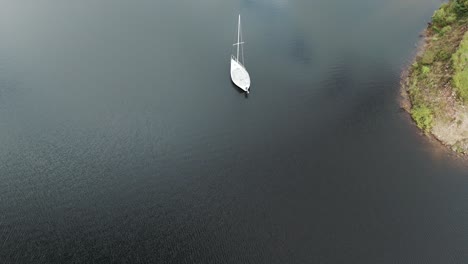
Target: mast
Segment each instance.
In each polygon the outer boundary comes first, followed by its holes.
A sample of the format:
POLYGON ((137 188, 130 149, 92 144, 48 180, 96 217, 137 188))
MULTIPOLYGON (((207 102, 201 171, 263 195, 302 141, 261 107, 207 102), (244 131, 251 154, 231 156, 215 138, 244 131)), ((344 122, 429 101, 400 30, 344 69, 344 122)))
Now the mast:
POLYGON ((237 48, 237 55, 236 57, 238 63, 239 61, 239 53, 240 37, 240 15, 239 13, 238 26, 238 33, 237 48))

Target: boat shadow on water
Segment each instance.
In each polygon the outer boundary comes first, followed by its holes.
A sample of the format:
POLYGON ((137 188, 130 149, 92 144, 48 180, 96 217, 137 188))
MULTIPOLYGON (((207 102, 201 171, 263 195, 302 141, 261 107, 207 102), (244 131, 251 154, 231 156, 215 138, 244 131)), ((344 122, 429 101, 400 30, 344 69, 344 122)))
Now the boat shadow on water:
POLYGON ((243 96, 247 99, 249 97, 249 93, 248 93, 244 91, 238 87, 232 82, 231 81, 231 86, 238 94, 245 95, 243 96))

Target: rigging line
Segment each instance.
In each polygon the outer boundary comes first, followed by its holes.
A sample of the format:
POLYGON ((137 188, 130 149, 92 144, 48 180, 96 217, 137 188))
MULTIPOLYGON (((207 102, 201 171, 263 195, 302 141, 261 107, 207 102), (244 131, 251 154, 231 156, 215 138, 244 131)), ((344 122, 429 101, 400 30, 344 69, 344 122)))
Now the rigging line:
MULTIPOLYGON (((242 44, 241 49, 242 63, 245 67, 244 57, 244 53, 243 44, 244 44, 243 40, 242 27, 240 27, 241 32, 240 37, 240 41, 242 44)), ((241 45, 240 43, 239 45, 241 45)))
POLYGON ((239 61, 239 47, 240 43, 239 45, 240 39, 240 28, 241 26, 240 15, 239 13, 238 28, 238 32, 237 36, 238 34, 237 41, 237 55, 236 59, 238 63, 239 61))
MULTIPOLYGON (((234 57, 236 50, 235 44, 233 44, 231 47, 231 52, 230 50, 231 54, 231 58, 234 57)), ((236 38, 235 34, 232 35, 234 36, 233 39, 232 43, 237 43, 236 42, 236 38)))

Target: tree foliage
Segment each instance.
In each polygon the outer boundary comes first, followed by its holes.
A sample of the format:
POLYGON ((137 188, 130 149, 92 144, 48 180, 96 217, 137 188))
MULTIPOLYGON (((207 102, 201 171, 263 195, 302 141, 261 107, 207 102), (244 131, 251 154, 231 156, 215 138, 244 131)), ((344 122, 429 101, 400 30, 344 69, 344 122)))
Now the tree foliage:
POLYGON ((453 54, 452 59, 453 66, 455 73, 453 77, 453 81, 454 85, 457 90, 459 97, 466 102, 468 102, 468 33, 465 33, 464 37, 457 51, 453 54))
POLYGON ((468 0, 454 0, 452 4, 453 6, 454 11, 458 14, 457 15, 461 17, 466 16, 468 15, 468 0))
POLYGON ((431 109, 424 105, 419 105, 412 108, 411 113, 412 118, 414 119, 418 127, 423 130, 427 132, 432 128, 433 116, 431 109))

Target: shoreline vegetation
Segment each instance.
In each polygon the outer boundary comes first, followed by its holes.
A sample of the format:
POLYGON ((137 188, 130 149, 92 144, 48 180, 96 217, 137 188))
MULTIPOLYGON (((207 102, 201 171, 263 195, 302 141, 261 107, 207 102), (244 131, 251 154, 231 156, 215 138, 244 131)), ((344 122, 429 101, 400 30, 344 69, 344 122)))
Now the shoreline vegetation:
POLYGON ((404 100, 402 106, 411 116, 418 127, 427 135, 431 135, 457 153, 468 155, 468 0, 450 0, 436 10, 427 28, 424 32, 424 40, 413 62, 403 74, 402 81, 402 95, 404 100))

